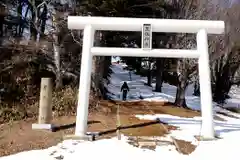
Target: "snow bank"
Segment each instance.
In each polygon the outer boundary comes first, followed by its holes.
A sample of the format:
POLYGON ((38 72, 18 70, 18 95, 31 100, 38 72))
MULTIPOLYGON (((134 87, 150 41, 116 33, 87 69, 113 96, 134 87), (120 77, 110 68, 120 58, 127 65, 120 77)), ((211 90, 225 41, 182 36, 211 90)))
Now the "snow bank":
POLYGON ((231 118, 224 117, 227 121, 225 122, 215 121, 216 125, 216 129, 221 139, 215 141, 211 141, 203 142, 198 143, 194 138, 195 135, 199 135, 200 125, 200 117, 190 118, 184 118, 161 114, 163 115, 137 115, 138 118, 146 119, 150 119, 161 118, 161 120, 166 122, 172 125, 179 127, 179 130, 172 131, 170 134, 162 138, 169 141, 169 136, 173 136, 178 139, 189 141, 196 145, 198 145, 196 150, 189 155, 184 155, 176 151, 175 147, 171 146, 157 146, 156 151, 150 150, 137 148, 127 143, 127 137, 123 137, 121 141, 117 140, 116 138, 100 140, 92 142, 69 140, 64 141, 56 146, 51 147, 47 149, 23 152, 17 154, 4 157, 1 157, 0 160, 17 160, 21 159, 50 160, 58 159, 71 160, 75 160, 83 158, 90 160, 102 159, 107 160, 118 159, 116 160, 130 159, 147 160, 145 159, 158 160, 161 158, 175 159, 180 160, 194 160, 213 159, 211 158, 220 159, 229 159, 233 160, 238 159, 238 152, 240 145, 239 134, 240 136, 240 120, 231 118))
MULTIPOLYGON (((130 88, 130 92, 128 94, 128 101, 136 100, 157 101, 163 101, 174 102, 175 100, 176 90, 176 86, 173 86, 166 83, 163 83, 162 89, 162 93, 152 91, 156 84, 152 84, 152 87, 145 85, 147 81, 147 77, 142 77, 139 75, 134 74, 134 72, 131 72, 127 70, 124 70, 124 64, 113 64, 111 67, 113 72, 110 79, 110 84, 108 84, 108 89, 110 93, 108 93, 108 95, 111 99, 115 100, 119 100, 121 95, 120 88, 125 80, 128 84, 130 88), (131 81, 130 78, 130 73, 131 75, 131 81)), ((186 91, 186 102, 188 107, 194 110, 201 110, 201 108, 200 97, 196 96, 193 96, 193 85, 189 85, 186 91)), ((232 86, 232 87, 229 94, 231 98, 226 100, 226 103, 222 106, 220 107, 232 107, 236 108, 236 107, 240 108, 240 87, 234 86, 232 86)), ((213 105, 216 110, 220 110, 217 104, 213 102, 213 105)))

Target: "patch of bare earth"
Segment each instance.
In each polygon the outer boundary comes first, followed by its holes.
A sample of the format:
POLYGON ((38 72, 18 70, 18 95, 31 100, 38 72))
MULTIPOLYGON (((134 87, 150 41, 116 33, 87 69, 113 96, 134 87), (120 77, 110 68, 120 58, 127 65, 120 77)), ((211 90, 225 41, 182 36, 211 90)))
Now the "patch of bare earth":
POLYGON ((193 152, 196 148, 196 146, 192 144, 190 143, 192 142, 188 142, 183 140, 175 139, 175 140, 178 145, 179 151, 180 152, 184 154, 189 154, 193 152))
MULTIPOLYGON (((112 129, 115 129, 117 124, 116 119, 117 107, 119 104, 120 112, 119 111, 121 126, 127 126, 137 124, 143 124, 151 121, 146 120, 142 120, 135 118, 135 114, 167 114, 184 117, 191 117, 198 116, 201 114, 195 111, 189 110, 182 108, 178 108, 168 104, 159 102, 146 102, 142 101, 134 102, 123 102, 105 101, 101 101, 98 105, 98 110, 93 112, 89 113, 89 120, 88 131, 94 132, 99 131, 104 131, 112 129)), ((17 121, 10 124, 4 124, 0 125, 0 156, 3 156, 27 150, 48 148, 49 147, 55 145, 63 140, 64 135, 74 134, 74 128, 71 128, 54 132, 35 130, 31 130, 31 125, 37 121, 34 119, 26 119, 28 120, 17 121)), ((159 124, 160 123, 142 127, 138 127, 125 129, 120 131, 123 134, 130 136, 162 136, 166 134, 171 130, 176 129, 176 127, 165 124, 165 125, 159 124)), ((61 116, 63 117, 54 118, 53 123, 57 125, 71 124, 75 122, 75 116, 61 116)), ((191 153, 193 146, 186 147, 188 142, 180 141, 179 143, 183 145, 185 149, 186 154, 191 153)), ((99 138, 109 138, 117 135, 114 133, 104 135, 99 138)))

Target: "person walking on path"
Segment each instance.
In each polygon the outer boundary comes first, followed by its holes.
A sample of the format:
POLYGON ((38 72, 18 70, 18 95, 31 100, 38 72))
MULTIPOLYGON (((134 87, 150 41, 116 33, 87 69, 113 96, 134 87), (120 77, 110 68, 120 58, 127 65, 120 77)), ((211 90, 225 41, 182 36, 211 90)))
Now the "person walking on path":
POLYGON ((126 101, 127 95, 128 91, 129 93, 129 88, 126 82, 125 81, 121 87, 122 96, 124 101, 126 101))

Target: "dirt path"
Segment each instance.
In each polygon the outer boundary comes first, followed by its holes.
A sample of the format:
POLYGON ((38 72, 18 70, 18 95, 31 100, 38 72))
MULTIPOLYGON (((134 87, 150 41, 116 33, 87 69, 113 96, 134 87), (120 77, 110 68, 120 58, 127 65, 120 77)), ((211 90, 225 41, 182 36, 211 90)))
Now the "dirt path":
MULTIPOLYGON (((117 103, 106 101, 101 101, 99 106, 100 110, 89 114, 89 121, 100 121, 96 123, 89 124, 88 129, 90 131, 103 131, 116 128, 116 107, 119 103, 120 107, 120 114, 121 124, 125 126, 128 125, 143 123, 148 122, 147 120, 140 120, 134 117, 135 114, 151 114, 149 108, 156 113, 167 114, 185 117, 192 117, 200 115, 199 112, 188 110, 181 108, 177 108, 173 106, 157 102, 125 102, 117 103)), ((17 121, 10 124, 2 124, 0 127, 0 156, 8 155, 22 151, 30 150, 35 149, 41 149, 46 148, 61 142, 64 135, 74 134, 74 128, 72 128, 55 132, 31 130, 31 124, 37 121, 32 119, 26 119, 28 120, 17 121)), ((123 134, 131 136, 163 136, 166 132, 163 127, 159 124, 154 124, 154 125, 138 128, 134 128, 128 129, 121 131, 123 134)), ((75 116, 65 116, 63 117, 59 117, 54 119, 54 124, 70 124, 75 122, 75 116)), ((165 125, 169 130, 176 129, 175 127, 171 126, 165 125)), ((116 134, 105 135, 104 138, 113 136, 116 134)))

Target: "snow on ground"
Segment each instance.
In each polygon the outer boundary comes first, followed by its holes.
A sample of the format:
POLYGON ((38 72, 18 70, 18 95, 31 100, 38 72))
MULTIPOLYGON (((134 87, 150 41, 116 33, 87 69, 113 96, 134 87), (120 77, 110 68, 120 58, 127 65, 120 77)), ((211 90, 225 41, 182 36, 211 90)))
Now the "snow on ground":
POLYGON ((213 141, 208 141, 197 143, 193 137, 195 135, 199 135, 200 125, 200 117, 190 118, 182 118, 174 116, 166 115, 156 115, 152 116, 148 115, 143 116, 139 114, 137 117, 146 119, 150 119, 161 118, 161 120, 167 122, 172 125, 180 127, 179 130, 174 131, 169 135, 164 138, 167 139, 170 135, 176 137, 174 138, 182 139, 187 141, 191 141, 198 146, 194 152, 189 155, 185 155, 178 153, 173 146, 157 146, 155 151, 144 149, 137 148, 132 146, 127 143, 127 137, 123 137, 120 141, 115 138, 109 139, 100 140, 92 142, 87 142, 72 140, 66 140, 59 144, 50 148, 42 150, 36 150, 24 152, 0 158, 0 160, 17 160, 21 159, 50 160, 60 159, 69 160, 73 160, 81 158, 86 158, 90 160, 100 159, 109 160, 115 159, 117 160, 130 159, 147 160, 145 159, 158 160, 161 158, 183 160, 194 160, 213 159, 211 158, 220 159, 229 159, 233 160, 238 159, 238 152, 240 145, 239 134, 240 136, 240 120, 224 117, 229 120, 225 122, 216 121, 216 128, 217 132, 222 139, 217 140, 213 141))
POLYGON ((240 87, 234 86, 233 86, 230 91, 229 95, 231 98, 226 100, 226 104, 223 106, 227 107, 231 107, 229 108, 233 107, 236 108, 240 108, 240 87))
MULTIPOLYGON (((163 121, 180 128, 173 131, 168 135, 161 139, 170 140, 170 136, 179 139, 191 142, 198 146, 194 152, 189 155, 180 154, 173 146, 157 146, 155 151, 134 147, 127 143, 127 137, 123 137, 121 141, 117 140, 116 138, 100 140, 92 142, 88 142, 71 140, 67 140, 55 146, 42 150, 36 150, 24 152, 0 158, 0 160, 17 160, 21 159, 50 160, 57 159, 72 160, 84 158, 91 160, 99 159, 110 160, 114 159, 118 160, 129 159, 147 160, 145 159, 158 160, 162 158, 168 159, 187 160, 220 159, 229 159, 233 160, 238 159, 239 155, 238 153, 240 146, 240 141, 239 137, 240 133, 240 119, 231 118, 221 115, 217 115, 223 118, 227 121, 221 121, 215 120, 215 128, 217 135, 221 137, 221 139, 211 141, 197 142, 194 136, 200 134, 201 124, 201 117, 185 118, 161 114, 157 115, 137 115, 135 116, 141 119, 154 119, 159 118, 163 121)), ((129 80, 129 72, 123 69, 122 65, 112 65, 113 72, 110 83, 108 87, 111 93, 108 95, 113 99, 120 99, 120 87, 123 81, 127 81, 131 90, 130 93, 129 100, 138 99, 140 95, 146 100, 163 100, 174 101, 174 96, 176 92, 176 87, 166 84, 163 85, 163 93, 153 93, 151 87, 145 86, 146 79, 132 73, 131 72, 132 81, 129 80)), ((187 91, 186 97, 188 106, 195 109, 200 109, 199 98, 192 96, 191 85, 187 91)), ((231 91, 232 99, 229 99, 227 104, 231 106, 239 104, 240 98, 240 89, 235 87, 231 91)))
MULTIPOLYGON (((173 86, 166 83, 163 83, 162 89, 162 93, 160 93, 152 91, 156 84, 152 84, 152 87, 145 85, 147 81, 147 77, 141 77, 140 75, 136 75, 133 71, 129 71, 124 69, 125 64, 115 64, 111 66, 113 73, 111 76, 110 83, 109 85, 108 83, 108 89, 110 93, 108 94, 109 98, 113 99, 114 100, 118 100, 122 97, 121 96, 120 88, 124 81, 126 81, 127 82, 130 89, 130 91, 128 94, 128 100, 139 100, 141 99, 151 101, 165 101, 174 102, 175 100, 176 90, 176 86, 173 86)), ((193 96, 193 85, 189 85, 186 91, 186 102, 189 108, 196 110, 200 110, 201 108, 200 97, 196 96, 193 96)), ((234 86, 233 86, 230 91, 230 96, 231 98, 226 100, 226 104, 222 107, 240 107, 240 87, 234 86)), ((218 104, 214 103, 213 103, 215 110, 219 110, 218 104)))
MULTIPOLYGON (((137 115, 135 116, 141 119, 155 120, 156 118, 160 118, 161 120, 162 121, 167 123, 171 125, 181 128, 177 130, 173 130, 170 135, 168 135, 163 139, 169 139, 169 136, 172 136, 178 139, 179 139, 191 142, 196 145, 196 140, 194 136, 200 135, 201 125, 201 117, 187 118, 180 117, 169 115, 162 114, 159 114, 155 115, 137 115)), ((227 137, 229 132, 238 131, 240 134, 240 119, 237 119, 219 115, 220 117, 225 119, 226 121, 222 122, 224 121, 215 120, 215 127, 216 135, 222 138, 227 137)), ((239 146, 240 144, 240 139, 239 141, 239 146)))
POLYGON ((215 120, 215 128, 216 134, 221 138, 215 141, 207 141, 197 142, 194 136, 200 134, 201 124, 201 117, 188 118, 184 118, 175 116, 165 115, 137 115, 138 118, 143 119, 154 119, 159 118, 163 121, 169 123, 167 124, 173 125, 179 127, 179 129, 171 132, 172 133, 163 138, 164 139, 168 140, 171 135, 175 138, 191 142, 198 146, 194 152, 190 154, 188 158, 184 157, 184 158, 188 159, 211 159, 211 157, 223 159, 238 159, 234 156, 237 156, 237 151, 236 147, 240 147, 240 141, 238 137, 240 133, 240 120, 219 115, 219 116, 223 118, 228 121, 223 122, 221 121, 215 120))

